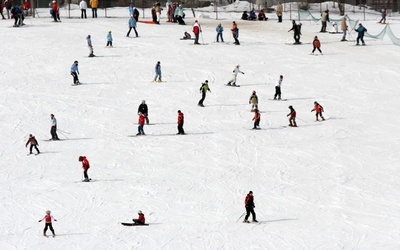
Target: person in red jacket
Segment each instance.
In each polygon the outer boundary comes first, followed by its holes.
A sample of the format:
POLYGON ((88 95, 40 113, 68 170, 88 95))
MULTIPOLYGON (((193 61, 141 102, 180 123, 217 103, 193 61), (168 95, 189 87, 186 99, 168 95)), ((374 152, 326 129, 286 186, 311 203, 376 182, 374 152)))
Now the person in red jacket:
POLYGON ((178 127, 178 133, 176 134, 183 134, 181 135, 185 134, 183 127, 184 123, 184 114, 180 111, 182 110, 178 110, 178 123, 177 121, 178 127))
POLYGON ((139 117, 138 124, 139 124, 138 129, 138 133, 136 134, 137 136, 141 135, 145 135, 144 130, 143 130, 146 118, 144 114, 140 112, 138 112, 139 117))
POLYGON ((289 124, 290 122, 289 126, 296 127, 297 127, 296 121, 295 120, 296 116, 296 112, 294 108, 291 106, 289 106, 290 112, 287 116, 289 117, 289 124))
POLYGON ((202 33, 201 28, 197 20, 195 20, 195 22, 193 26, 193 32, 195 35, 195 39, 194 44, 200 44, 199 41, 199 35, 201 31, 202 33))
POLYGON ((30 133, 28 141, 26 143, 26 147, 30 144, 31 144, 30 147, 30 153, 28 154, 32 154, 32 150, 34 146, 35 150, 36 148, 37 154, 40 154, 40 152, 37 146, 39 146, 38 142, 37 141, 33 135, 31 134, 30 133))
POLYGON ((312 54, 314 54, 315 50, 318 49, 318 50, 322 55, 322 52, 320 48, 321 46, 320 42, 317 36, 315 36, 313 42, 313 47, 312 54))
POLYGON ((311 110, 311 112, 316 111, 316 121, 319 121, 318 116, 320 116, 323 122, 325 119, 322 114, 323 111, 324 113, 324 110, 322 106, 316 101, 314 103, 314 109, 311 110))
POLYGON ((260 129, 259 125, 260 121, 260 116, 261 116, 259 111, 258 109, 254 109, 255 114, 252 120, 254 121, 254 125, 253 129, 260 129))
POLYGON ((86 156, 79 156, 79 161, 82 162, 82 167, 84 170, 84 178, 83 182, 89 182, 91 180, 88 176, 87 172, 90 167, 89 161, 87 160, 86 156))
POLYGON ((254 209, 255 208, 253 192, 251 191, 250 190, 245 199, 246 216, 243 222, 245 223, 249 223, 248 219, 250 215, 250 213, 252 214, 253 222, 258 222, 256 219, 256 215, 254 209))
POLYGON ((57 221, 51 214, 51 211, 47 209, 46 214, 43 219, 42 219, 37 222, 45 221, 45 227, 43 232, 43 236, 46 236, 47 229, 49 228, 53 235, 53 237, 55 237, 55 233, 53 228, 52 225, 52 220, 57 221))
POLYGON ((141 210, 140 210, 137 212, 139 216, 138 219, 133 219, 133 221, 135 224, 139 224, 144 225, 145 223, 145 217, 141 210))

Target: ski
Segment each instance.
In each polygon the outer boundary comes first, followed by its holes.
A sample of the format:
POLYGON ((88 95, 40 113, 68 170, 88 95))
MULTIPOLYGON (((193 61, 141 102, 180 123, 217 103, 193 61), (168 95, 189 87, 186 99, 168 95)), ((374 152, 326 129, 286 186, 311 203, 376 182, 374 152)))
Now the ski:
POLYGON ((234 87, 240 87, 240 85, 233 85, 225 84, 225 86, 234 87))
POLYGON ((268 100, 275 101, 286 101, 289 99, 270 99, 268 100))
POLYGON ((89 182, 93 179, 89 178, 87 181, 87 179, 83 179, 82 182, 89 182))
POLYGON ((122 222, 121 224, 124 226, 149 226, 149 224, 144 224, 130 223, 126 223, 122 222))

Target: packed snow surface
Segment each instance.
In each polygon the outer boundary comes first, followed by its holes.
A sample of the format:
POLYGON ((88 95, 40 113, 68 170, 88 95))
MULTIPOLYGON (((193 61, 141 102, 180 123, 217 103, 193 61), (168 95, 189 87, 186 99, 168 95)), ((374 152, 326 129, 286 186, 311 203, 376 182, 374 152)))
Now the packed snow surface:
MULTIPOLYGON (((213 12, 201 12, 206 18, 198 18, 202 28, 199 47, 180 39, 185 31, 191 32, 195 19, 188 8, 185 27, 166 22, 166 11, 162 13, 161 25, 138 23, 139 38, 127 37, 129 13, 127 8, 108 9, 108 15, 115 18, 104 18, 104 11, 99 9, 99 19, 92 19, 89 8, 88 19, 78 19, 79 11, 74 7, 68 20, 66 9, 61 9, 61 23, 53 23, 46 9, 39 10, 40 18, 27 18, 23 27, 13 29, 11 20, 0 21, 2 53, 0 96, 1 143, 0 150, 0 215, 0 249, 400 249, 400 214, 399 139, 400 47, 395 45, 386 37, 381 40, 365 38, 367 46, 354 46, 355 31, 351 32, 347 42, 340 42, 341 34, 319 33, 321 23, 303 20, 302 45, 294 46, 288 12, 284 12, 284 23, 278 23, 274 13, 267 14, 270 20, 266 22, 241 21, 239 12, 219 12, 217 21, 213 12), (244 198, 251 189, 254 193, 258 223, 243 224, 244 198), (150 125, 143 127, 147 136, 133 137, 137 132, 137 108, 143 99, 148 104, 150 125), (253 130, 251 107, 248 102, 253 89, 257 92, 261 114, 261 130, 253 130), (37 223, 48 209, 58 221, 53 223, 57 236, 53 238, 42 237, 44 222, 37 223), (145 214, 149 227, 124 227, 120 223, 136 218, 139 208, 145 214), (25 145, 29 134, 36 135, 42 154, 27 156, 25 145), (75 60, 79 61, 81 86, 71 86, 70 67, 75 60), (92 182, 82 183, 81 155, 86 155, 91 165, 89 172, 92 182), (50 142, 51 113, 57 117, 60 141, 50 142), (281 73, 284 77, 282 89, 284 101, 272 101, 275 85, 281 73), (196 105, 201 96, 198 88, 206 79, 211 89, 202 107, 196 105), (310 111, 317 100, 324 108, 325 122, 315 122, 315 113, 310 111), (241 46, 234 46, 230 31, 233 19, 238 23, 241 46), (238 74, 238 88, 224 86, 232 78, 232 71, 237 64, 245 74, 238 74), (177 135, 177 109, 184 113, 186 135, 177 135), (298 128, 288 127, 289 104, 296 108, 298 128), (323 55, 310 56, 314 35, 320 38, 323 55), (156 61, 161 61, 163 83, 153 82, 156 61), (215 43, 215 27, 222 22, 225 43, 215 43), (95 57, 90 59, 85 37, 92 35, 95 57), (112 30, 114 48, 105 48, 107 32, 112 30)), ((370 34, 378 34, 385 26, 377 23, 380 14, 368 12, 364 22, 362 13, 348 13, 352 19, 360 19, 370 34)), ((393 31, 400 38, 400 21, 388 18, 393 31)), ((145 18, 149 19, 150 11, 146 9, 145 18)), ((332 16, 339 17, 332 7, 332 16)))

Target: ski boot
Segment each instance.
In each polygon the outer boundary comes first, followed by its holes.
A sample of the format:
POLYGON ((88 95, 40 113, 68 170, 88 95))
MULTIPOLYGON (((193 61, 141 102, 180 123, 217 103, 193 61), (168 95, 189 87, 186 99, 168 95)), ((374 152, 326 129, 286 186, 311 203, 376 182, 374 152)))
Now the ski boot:
POLYGON ((251 223, 247 220, 244 220, 243 223, 251 223))
POLYGON ((255 219, 254 218, 252 222, 254 222, 258 223, 259 222, 255 219))

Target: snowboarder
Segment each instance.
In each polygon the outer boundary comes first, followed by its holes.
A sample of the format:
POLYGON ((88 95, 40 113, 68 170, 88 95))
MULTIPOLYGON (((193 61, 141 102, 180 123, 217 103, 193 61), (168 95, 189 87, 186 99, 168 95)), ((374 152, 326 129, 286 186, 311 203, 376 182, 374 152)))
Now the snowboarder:
POLYGON ((382 17, 380 21, 379 22, 379 23, 386 24, 386 11, 387 10, 383 9, 381 11, 381 17, 382 17))
POLYGON ((78 61, 74 61, 73 65, 71 67, 71 75, 73 76, 73 80, 75 86, 76 85, 80 84, 78 77, 79 73, 78 66, 78 61))
POLYGON ((367 29, 360 23, 358 28, 354 31, 358 32, 358 35, 356 41, 357 41, 356 45, 359 45, 359 42, 361 39, 362 45, 365 45, 364 38, 363 40, 364 34, 366 31, 367 33, 367 29))
POLYGON ((82 167, 84 171, 84 178, 83 182, 89 182, 91 180, 88 175, 87 172, 90 167, 89 161, 87 160, 86 156, 79 156, 79 162, 82 162, 82 167))
POLYGON ((347 23, 346 22, 346 18, 345 16, 342 20, 341 25, 341 29, 343 32, 343 36, 341 41, 347 41, 346 38, 348 27, 347 23))
POLYGON ((94 53, 91 39, 91 35, 88 35, 86 39, 87 40, 87 44, 89 48, 90 52, 89 57, 93 57, 95 56, 94 53))
POLYGON ((254 209, 255 208, 253 192, 251 191, 250 190, 245 199, 245 201, 246 215, 244 221, 242 222, 246 223, 250 223, 248 220, 251 212, 253 221, 254 222, 258 222, 256 219, 256 215, 254 209))
POLYGON ((325 119, 322 114, 323 111, 324 113, 324 110, 322 106, 316 101, 314 103, 314 107, 311 111, 311 112, 315 111, 316 113, 316 121, 319 121, 318 116, 320 116, 323 122, 325 119))
POLYGON ((278 2, 276 9, 276 14, 278 18, 278 23, 281 23, 282 21, 282 19, 283 7, 281 2, 278 2))
POLYGON ((55 237, 55 233, 53 228, 52 225, 52 220, 57 221, 51 214, 51 211, 47 209, 46 214, 43 219, 42 219, 37 222, 43 222, 41 221, 45 220, 45 227, 43 231, 43 236, 47 237, 46 233, 48 229, 49 228, 53 235, 53 237, 55 237))
POLYGON ((291 106, 287 107, 290 109, 290 113, 286 116, 289 117, 289 126, 296 127, 297 127, 296 120, 295 122, 296 117, 296 113, 295 109, 291 106))
POLYGON ((317 36, 315 36, 313 42, 313 49, 311 54, 315 54, 314 53, 317 48, 318 50, 322 56, 322 52, 320 48, 321 45, 319 40, 317 36))
POLYGON ((216 40, 216 42, 219 42, 219 38, 221 38, 221 42, 224 42, 223 35, 223 28, 221 24, 220 22, 216 28, 217 35, 216 40))
POLYGON ((240 71, 239 66, 240 68, 240 65, 236 65, 236 66, 233 71, 233 76, 232 80, 229 81, 227 85, 230 86, 236 86, 236 81, 238 73, 240 73, 244 74, 244 72, 240 71))
POLYGON ((252 95, 251 95, 249 100, 249 104, 252 104, 252 106, 251 110, 252 112, 258 109, 258 98, 256 94, 256 92, 257 91, 253 90, 252 95))
POLYGON ((162 82, 161 77, 161 68, 160 61, 158 61, 155 67, 155 77, 153 81, 154 82, 159 81, 157 82, 162 82), (158 81, 157 79, 158 77, 158 81))
POLYGON ((326 10, 325 11, 321 13, 321 21, 322 25, 320 33, 321 32, 326 32, 327 22, 329 22, 330 21, 329 16, 329 11, 328 9, 326 10))
POLYGON ((275 92, 274 99, 275 101, 278 96, 278 100, 281 100, 281 87, 283 80, 283 75, 280 75, 280 77, 276 85, 275 86, 275 92))
POLYGON ((142 100, 142 101, 138 108, 138 113, 142 113, 145 117, 146 122, 147 126, 149 124, 148 113, 148 107, 145 101, 146 100, 142 100))
POLYGON ((109 31, 107 35, 107 42, 106 47, 111 46, 109 47, 113 47, 112 42, 113 40, 112 35, 112 31, 109 31))
POLYGON ((199 90, 200 90, 201 95, 202 93, 202 98, 199 100, 198 105, 202 107, 204 107, 203 103, 206 97, 206 93, 208 90, 211 94, 211 91, 208 85, 208 80, 205 80, 204 84, 203 82, 202 84, 199 90))
POLYGON ((126 36, 129 37, 129 35, 132 29, 134 29, 136 36, 137 37, 138 37, 138 33, 136 29, 137 23, 136 19, 132 16, 131 17, 129 20, 129 30, 126 36))
POLYGON ((37 154, 40 154, 40 152, 37 146, 39 146, 39 145, 35 137, 31 134, 30 133, 28 141, 26 143, 26 148, 30 143, 30 151, 29 155, 32 154, 32 150, 34 147, 37 152, 37 154))
POLYGON ((202 32, 200 25, 198 22, 198 20, 195 20, 195 22, 193 26, 193 32, 195 35, 195 37, 194 44, 198 45, 200 44, 199 42, 199 38, 200 32, 202 32))
POLYGON ((183 128, 184 122, 184 115, 181 111, 181 110, 176 111, 178 112, 178 122, 177 120, 178 127, 177 125, 178 129, 178 133, 176 134, 180 134, 184 135, 185 133, 183 128))
POLYGON ((260 129, 259 125, 260 121, 260 116, 261 116, 259 111, 257 108, 255 109, 254 110, 255 113, 253 119, 251 119, 255 122, 254 123, 253 129, 260 129))
POLYGON ((140 210, 137 212, 139 216, 138 219, 132 219, 132 220, 135 224, 139 224, 144 225, 145 223, 145 217, 141 210, 140 210))
POLYGON ((51 113, 50 117, 52 121, 51 126, 51 136, 52 136, 51 140, 59 140, 57 133, 57 121, 54 115, 52 114, 51 113))
POLYGON ((237 25, 235 21, 233 21, 231 29, 232 33, 232 35, 235 41, 234 44, 236 45, 240 45, 240 43, 238 39, 239 33, 239 28, 238 30, 237 25))
POLYGON ((187 32, 185 30, 183 38, 181 39, 186 40, 190 40, 191 39, 191 35, 187 32))
POLYGON ((85 0, 81 0, 80 4, 79 5, 81 12, 81 19, 85 18, 86 20, 87 16, 86 14, 87 4, 85 0))
POLYGON ((295 43, 293 44, 301 44, 300 40, 301 32, 301 28, 302 24, 301 23, 297 24, 296 24, 295 20, 292 20, 292 28, 287 32, 293 31, 294 33, 294 37, 295 43))
POLYGON ((143 127, 144 129, 145 119, 145 115, 143 113, 139 112, 138 113, 139 117, 138 122, 139 126, 138 124, 138 133, 136 134, 137 136, 141 135, 145 135, 144 131, 143 127))

